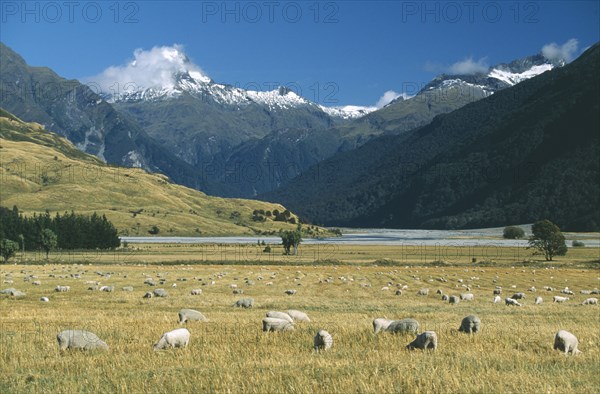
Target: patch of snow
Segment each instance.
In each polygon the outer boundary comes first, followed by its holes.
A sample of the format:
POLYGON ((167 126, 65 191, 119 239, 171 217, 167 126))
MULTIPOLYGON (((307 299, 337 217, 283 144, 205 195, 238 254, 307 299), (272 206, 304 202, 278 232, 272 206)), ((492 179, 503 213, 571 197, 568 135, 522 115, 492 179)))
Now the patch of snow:
POLYGON ((354 119, 359 118, 377 110, 377 107, 357 106, 350 105, 338 107, 330 107, 319 105, 319 108, 329 115, 335 117, 346 119, 354 119))
POLYGON ((543 64, 534 66, 527 70, 522 73, 513 73, 509 71, 499 68, 494 68, 489 72, 488 76, 502 81, 512 86, 513 86, 527 79, 534 77, 552 69, 553 69, 553 65, 549 64, 543 64))

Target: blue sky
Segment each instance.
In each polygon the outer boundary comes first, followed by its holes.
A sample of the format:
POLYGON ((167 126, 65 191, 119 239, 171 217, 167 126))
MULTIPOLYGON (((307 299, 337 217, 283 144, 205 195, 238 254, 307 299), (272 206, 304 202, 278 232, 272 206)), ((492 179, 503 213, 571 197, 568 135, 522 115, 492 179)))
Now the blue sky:
POLYGON ((108 67, 123 65, 132 60, 136 49, 150 50, 156 46, 181 45, 190 59, 215 81, 255 89, 259 87, 265 90, 274 85, 286 85, 311 100, 328 105, 374 105, 387 90, 412 94, 437 74, 448 70, 457 63, 491 65, 538 53, 544 45, 556 43, 558 49, 570 39, 577 39, 576 49, 569 51, 575 57, 600 39, 599 1, 458 1, 454 2, 390 1, 385 2, 335 1, 258 1, 252 2, 193 1, 175 2, 151 1, 115 1, 39 2, 1 1, 0 39, 17 52, 31 65, 47 66, 66 78, 95 77, 108 67))

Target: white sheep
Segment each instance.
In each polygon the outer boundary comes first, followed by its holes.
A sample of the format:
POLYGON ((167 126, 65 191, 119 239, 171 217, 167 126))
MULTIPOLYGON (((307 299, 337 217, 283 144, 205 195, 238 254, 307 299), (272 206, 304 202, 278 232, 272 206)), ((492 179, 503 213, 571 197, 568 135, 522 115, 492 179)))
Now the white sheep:
POLYGON ((90 350, 101 349, 108 350, 108 345, 95 334, 91 332, 82 330, 63 330, 57 336, 57 340, 60 350, 63 351, 67 349, 73 349, 90 350))
POLYGON ((286 312, 294 321, 301 322, 310 322, 310 319, 306 313, 296 310, 287 310, 286 312))
POLYGON ((426 331, 416 336, 415 341, 413 341, 405 347, 410 350, 415 349, 431 349, 436 350, 438 342, 437 335, 434 331, 426 331))
POLYGON ((521 306, 523 305, 516 300, 512 298, 505 298, 505 304, 511 306, 521 306))
POLYGON ((374 319, 372 323, 373 325, 374 334, 376 334, 381 331, 385 331, 394 320, 391 320, 383 318, 376 318, 378 319, 374 319))
POLYGON ((201 295, 202 293, 202 289, 192 289, 191 291, 191 295, 201 295))
POLYGON ((190 339, 190 333, 187 329, 183 328, 179 328, 163 334, 159 341, 153 346, 154 350, 165 350, 169 348, 187 347, 190 339))
POLYGON ((266 313, 266 317, 276 318, 285 320, 291 323, 293 323, 293 321, 292 317, 288 314, 284 312, 274 311, 270 311, 266 313))
POLYGON ((554 296, 553 298, 553 302, 558 303, 563 303, 569 300, 569 298, 567 297, 558 296, 554 296))
POLYGON ((501 301, 501 297, 498 295, 496 295, 493 300, 493 303, 500 303, 501 301))
POLYGON ((542 297, 538 297, 540 296, 536 297, 535 302, 536 305, 542 304, 543 302, 543 301, 542 297))
POLYGON ((474 295, 471 293, 461 293, 460 296, 461 300, 466 301, 470 301, 474 300, 474 295))
POLYGON ((55 289, 56 292, 69 292, 70 290, 70 286, 65 286, 58 285, 55 289))
POLYGON ((578 340, 575 335, 565 330, 561 330, 556 333, 555 337, 554 346, 554 350, 558 350, 562 351, 566 355, 570 354, 575 355, 581 353, 578 349, 578 340))
POLYGON ((179 324, 183 324, 189 321, 208 321, 208 319, 200 312, 196 310, 190 309, 181 309, 178 313, 179 320, 179 324))
POLYGON ((584 301, 583 301, 582 305, 594 305, 598 304, 598 299, 593 297, 591 298, 589 298, 584 301))
POLYGON ((293 324, 286 320, 275 318, 267 317, 262 320, 263 330, 265 332, 276 332, 280 331, 282 332, 290 330, 294 330, 293 324))
POLYGON ((328 350, 332 347, 333 343, 333 339, 331 335, 331 334, 324 330, 319 330, 315 336, 314 341, 314 349, 317 350, 328 350))

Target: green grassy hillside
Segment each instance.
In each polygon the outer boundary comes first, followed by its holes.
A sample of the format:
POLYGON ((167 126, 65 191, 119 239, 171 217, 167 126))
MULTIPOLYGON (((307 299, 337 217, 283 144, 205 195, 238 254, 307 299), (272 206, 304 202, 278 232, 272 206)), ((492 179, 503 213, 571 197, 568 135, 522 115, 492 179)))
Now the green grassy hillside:
POLYGON ((150 174, 140 169, 118 167, 106 164, 95 157, 81 152, 67 140, 46 130, 38 124, 23 122, 8 112, 0 109, 0 205, 8 207, 16 205, 26 214, 40 213, 47 210, 52 213, 69 211, 105 214, 124 235, 148 235, 148 230, 156 225, 160 230, 159 235, 246 235, 273 233, 281 229, 294 229, 294 224, 271 220, 272 216, 264 221, 253 221, 254 210, 275 211, 286 211, 282 205, 247 200, 210 197, 201 192, 172 183, 164 175, 150 174))

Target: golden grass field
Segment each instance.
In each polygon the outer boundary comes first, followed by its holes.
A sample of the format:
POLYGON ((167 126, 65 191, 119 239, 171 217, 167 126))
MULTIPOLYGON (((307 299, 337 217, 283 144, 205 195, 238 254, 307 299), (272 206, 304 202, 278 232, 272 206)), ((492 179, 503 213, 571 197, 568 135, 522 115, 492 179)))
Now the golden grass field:
MULTIPOLYGON (((339 265, 319 265, 307 257, 314 246, 301 245, 302 258, 279 256, 265 263, 237 258, 231 254, 215 259, 192 259, 199 246, 131 245, 141 249, 126 259, 107 253, 79 264, 59 264, 51 252, 49 263, 13 264, 0 266, 1 283, 0 288, 14 287, 28 294, 22 300, 0 295, 0 393, 91 393, 102 392, 163 393, 195 392, 308 393, 592 393, 600 391, 600 307, 579 305, 588 295, 579 294, 579 290, 600 288, 600 273, 597 268, 598 248, 570 249, 568 255, 549 263, 514 264, 531 256, 497 258, 497 266, 483 267, 470 263, 471 252, 457 247, 448 251, 466 256, 453 266, 435 267, 426 263, 435 260, 434 248, 423 248, 424 256, 408 257, 396 266, 375 266, 373 260, 402 256, 398 247, 340 247, 327 258, 340 260, 339 265), (413 337, 384 333, 373 336, 371 322, 378 317, 397 319, 409 317, 419 320, 422 330, 436 330, 440 346, 435 352, 404 350, 413 337), (177 311, 182 308, 198 309, 211 321, 187 323, 191 336, 189 348, 155 352, 151 348, 164 332, 177 328, 177 311), (96 333, 111 346, 108 352, 59 351, 55 334, 64 329, 86 329, 96 333), (268 310, 299 309, 309 314, 311 323, 297 323, 295 332, 263 334, 260 322, 268 310), (567 357, 552 349, 554 334, 562 328, 578 336, 582 355, 567 357), (503 298, 519 291, 528 293, 521 308, 492 303, 494 286, 503 286, 503 298), (154 289, 143 283, 147 275, 157 279, 164 276, 169 298, 142 299, 144 292, 154 289), (312 350, 313 336, 321 327, 332 334, 335 342, 331 351, 318 353, 312 350), (471 336, 456 332, 462 318, 473 313, 482 319, 482 332, 471 336), (469 285, 476 300, 452 305, 441 301, 435 290, 457 295, 467 291, 461 285, 469 285), (576 293, 566 304, 552 304, 552 296, 567 286, 576 293), (87 290, 86 280, 116 286, 113 293, 87 290), (255 298, 255 308, 246 310, 231 307, 241 297, 255 298), (36 286, 22 279, 34 273, 43 284, 36 286), (71 285, 70 293, 54 293, 56 285, 71 285), (246 293, 234 296, 229 284, 235 284, 246 293), (401 296, 394 295, 397 285, 409 285, 401 296), (417 296, 418 289, 429 287, 429 296, 417 296), (202 288, 202 296, 189 295, 192 288, 202 288), (544 304, 534 305, 535 296, 543 296, 544 304), (134 286, 134 292, 121 291, 121 286, 134 286), (294 296, 284 294, 285 289, 298 289, 294 296), (38 301, 42 295, 51 298, 48 304, 38 301), (82 279, 70 278, 71 273, 82 273, 82 279), (245 277, 256 281, 252 286, 245 284, 245 277), (556 291, 545 291, 542 286, 553 286, 556 291), (532 285, 538 289, 536 293, 527 291, 532 285), (110 278, 97 274, 110 272, 110 278), (332 283, 319 282, 332 277, 332 283)), ((503 257, 517 252, 507 247, 503 257)), ((481 261, 484 251, 475 251, 481 261)))

